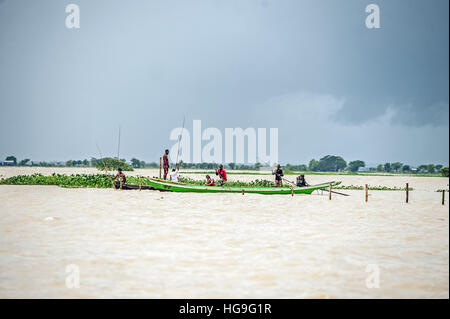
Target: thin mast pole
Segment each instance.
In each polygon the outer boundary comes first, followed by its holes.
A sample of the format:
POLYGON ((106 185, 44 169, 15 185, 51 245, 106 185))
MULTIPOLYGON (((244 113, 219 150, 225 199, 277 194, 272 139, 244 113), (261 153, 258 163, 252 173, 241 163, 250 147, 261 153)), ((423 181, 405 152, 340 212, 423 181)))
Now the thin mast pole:
POLYGON ((119 129, 118 142, 118 148, 117 155, 117 159, 120 160, 120 142, 121 132, 121 128, 119 125, 119 129))

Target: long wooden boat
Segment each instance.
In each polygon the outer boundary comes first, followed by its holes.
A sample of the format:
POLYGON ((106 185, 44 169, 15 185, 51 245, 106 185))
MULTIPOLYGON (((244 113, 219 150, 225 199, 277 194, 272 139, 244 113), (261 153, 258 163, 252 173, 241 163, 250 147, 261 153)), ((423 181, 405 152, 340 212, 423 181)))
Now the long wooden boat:
MULTIPOLYGON (((273 194, 311 194, 314 190, 327 189, 329 186, 329 182, 327 183, 320 184, 303 187, 290 187, 292 188, 284 187, 245 187, 209 186, 189 184, 179 183, 172 182, 154 178, 150 178, 149 181, 151 187, 161 191, 186 192, 207 193, 240 193, 273 194)), ((331 182, 334 187, 342 182, 331 182)))

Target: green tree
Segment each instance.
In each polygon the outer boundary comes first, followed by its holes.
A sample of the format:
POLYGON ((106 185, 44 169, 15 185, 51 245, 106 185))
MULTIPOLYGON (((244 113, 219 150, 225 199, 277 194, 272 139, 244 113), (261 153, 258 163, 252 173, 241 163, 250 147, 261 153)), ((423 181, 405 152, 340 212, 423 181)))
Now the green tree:
POLYGON ((435 173, 435 165, 433 164, 428 164, 427 167, 427 172, 431 174, 434 173, 435 173))
POLYGON ((319 160, 319 161, 316 168, 317 171, 324 171, 322 172, 329 171, 339 171, 345 168, 346 168, 347 164, 345 160, 342 157, 338 156, 331 155, 327 155, 319 160))
POLYGON ((377 172, 383 172, 384 170, 383 165, 381 164, 379 164, 376 169, 377 172))
POLYGON ((391 164, 391 167, 393 171, 398 172, 399 172, 403 165, 404 164, 399 162, 395 162, 391 164))
POLYGON ((89 161, 86 159, 84 159, 82 163, 84 167, 85 165, 86 167, 89 165, 89 161))
POLYGON ((441 172, 442 176, 447 177, 449 177, 449 167, 445 167, 441 169, 441 172))
POLYGON ((439 164, 435 166, 436 171, 440 172, 443 167, 444 166, 439 164))
POLYGON ((133 168, 140 168, 141 166, 141 161, 135 158, 132 158, 131 160, 131 164, 133 168))
POLYGON ((391 164, 389 163, 385 163, 384 166, 384 171, 387 172, 391 172, 391 164))
POLYGON ((318 161, 314 159, 311 159, 308 166, 308 170, 311 171, 316 171, 318 163, 318 161))
POLYGON ((402 170, 403 173, 406 173, 411 171, 411 169, 409 165, 403 165, 402 170))
POLYGON ((423 173, 427 172, 427 165, 421 165, 417 168, 417 172, 419 173, 423 173))
POLYGON ((356 160, 348 163, 347 169, 351 171, 352 172, 356 172, 358 171, 360 167, 365 167, 365 162, 360 160, 356 160))
POLYGON ((72 167, 73 165, 73 161, 72 160, 68 160, 67 162, 66 160, 66 166, 68 167, 72 167))
POLYGON ((17 165, 17 158, 14 156, 9 156, 4 160, 9 161, 13 161, 14 165, 17 165))
POLYGON ((234 163, 229 163, 228 166, 231 170, 234 170, 236 168, 236 164, 234 163))
POLYGON ((127 171, 133 171, 133 168, 129 165, 123 160, 119 160, 115 158, 104 158, 99 160, 99 162, 96 167, 100 170, 116 170, 120 167, 122 170, 127 171))
POLYGON ((29 161, 30 163, 30 159, 24 159, 20 161, 19 164, 19 165, 24 166, 28 164, 29 161))

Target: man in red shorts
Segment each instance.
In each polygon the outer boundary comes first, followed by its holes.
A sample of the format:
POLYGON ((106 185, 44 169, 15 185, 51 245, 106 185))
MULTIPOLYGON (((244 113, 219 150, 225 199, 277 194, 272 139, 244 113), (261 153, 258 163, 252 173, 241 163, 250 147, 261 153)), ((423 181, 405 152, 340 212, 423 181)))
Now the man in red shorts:
POLYGON ((166 148, 165 153, 163 156, 163 167, 164 171, 163 178, 164 180, 168 178, 167 177, 169 169, 169 160, 168 156, 169 154, 169 150, 167 149, 166 148))

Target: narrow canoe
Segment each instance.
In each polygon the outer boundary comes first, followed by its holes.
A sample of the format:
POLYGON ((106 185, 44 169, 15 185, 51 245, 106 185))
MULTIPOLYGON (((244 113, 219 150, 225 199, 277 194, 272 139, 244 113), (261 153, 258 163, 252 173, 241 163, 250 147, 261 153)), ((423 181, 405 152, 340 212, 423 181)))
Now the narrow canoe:
MULTIPOLYGON (((185 192, 210 193, 242 193, 243 191, 246 193, 269 194, 311 194, 313 191, 321 189, 327 189, 329 186, 329 182, 305 187, 294 187, 290 188, 286 187, 228 187, 195 185, 171 182, 158 179, 149 179, 149 184, 154 188, 162 191, 185 192)), ((334 187, 342 182, 331 182, 334 187)))

